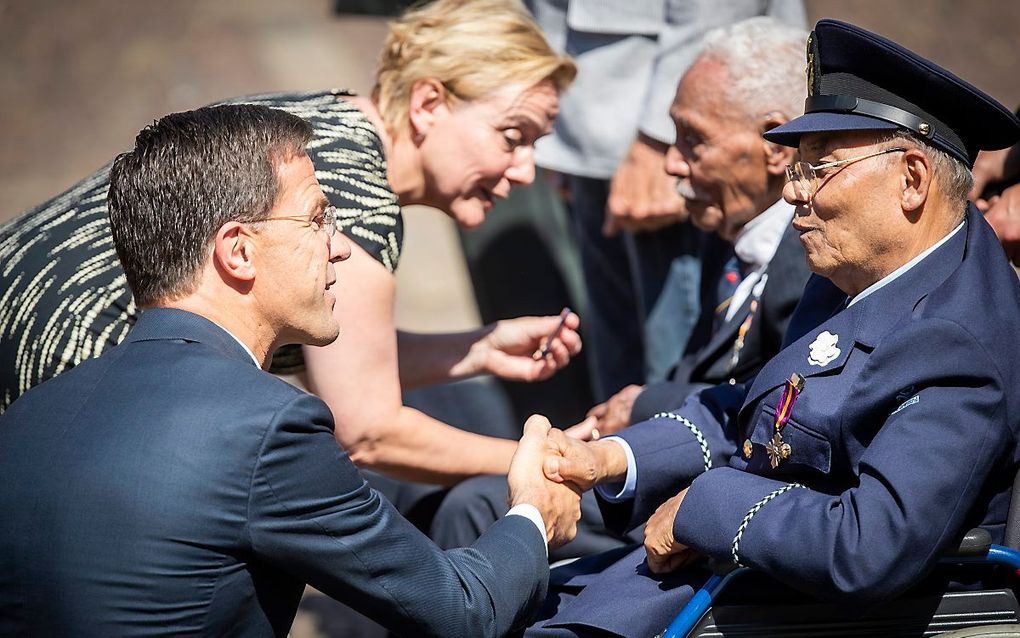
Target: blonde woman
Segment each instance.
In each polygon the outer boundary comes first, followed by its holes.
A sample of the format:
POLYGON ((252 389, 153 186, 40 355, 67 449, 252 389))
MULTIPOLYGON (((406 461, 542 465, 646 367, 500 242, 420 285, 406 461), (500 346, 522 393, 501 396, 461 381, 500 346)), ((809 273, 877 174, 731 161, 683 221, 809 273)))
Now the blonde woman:
MULTIPOLYGON (((572 314, 544 357, 531 357, 558 324, 558 317, 519 318, 467 333, 434 335, 398 333, 394 325, 395 278, 403 236, 401 206, 422 203, 443 210, 464 228, 479 225, 494 202, 534 177, 533 144, 550 129, 561 93, 575 77, 574 63, 552 51, 524 9, 510 0, 440 0, 407 13, 390 26, 371 96, 356 96, 340 91, 268 95, 231 100, 277 107, 303 117, 316 131, 307 148, 324 191, 336 210, 336 225, 350 240, 353 252, 339 286, 342 303, 335 304, 344 335, 330 347, 278 353, 273 371, 293 371, 306 366, 309 387, 327 402, 335 415, 337 439, 360 465, 400 478, 450 485, 467 476, 506 472, 516 443, 461 431, 401 405, 401 389, 486 373, 527 381, 547 378, 579 351, 578 318, 572 314)), ((108 167, 0 229, 0 287, 4 310, 0 315, 0 411, 29 388, 120 342, 138 315, 113 249, 106 219, 108 167)))

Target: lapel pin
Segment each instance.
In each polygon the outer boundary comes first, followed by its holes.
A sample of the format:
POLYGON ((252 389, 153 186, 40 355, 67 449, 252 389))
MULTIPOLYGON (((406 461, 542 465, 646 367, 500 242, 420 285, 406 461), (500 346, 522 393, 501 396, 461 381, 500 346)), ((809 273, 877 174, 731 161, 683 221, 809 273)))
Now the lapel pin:
POLYGON ((837 346, 839 336, 823 330, 809 346, 809 351, 808 364, 823 367, 840 356, 841 351, 837 346))

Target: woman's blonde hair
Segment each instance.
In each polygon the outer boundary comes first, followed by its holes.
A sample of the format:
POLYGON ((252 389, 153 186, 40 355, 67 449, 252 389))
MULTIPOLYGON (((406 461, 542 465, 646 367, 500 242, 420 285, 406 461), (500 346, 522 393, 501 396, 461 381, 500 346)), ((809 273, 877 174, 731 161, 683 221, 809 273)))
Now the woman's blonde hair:
POLYGON ((432 78, 442 83, 452 103, 477 99, 509 85, 531 87, 548 78, 561 94, 575 78, 576 68, 572 60, 553 51, 523 5, 517 0, 436 0, 428 4, 410 9, 390 25, 378 66, 372 95, 388 128, 398 132, 406 127, 411 89, 418 80, 432 78))

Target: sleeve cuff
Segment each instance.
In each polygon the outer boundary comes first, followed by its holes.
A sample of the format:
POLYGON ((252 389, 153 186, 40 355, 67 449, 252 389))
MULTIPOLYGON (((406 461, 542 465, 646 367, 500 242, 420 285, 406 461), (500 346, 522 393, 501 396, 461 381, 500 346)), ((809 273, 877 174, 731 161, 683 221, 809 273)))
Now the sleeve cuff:
POLYGON ((627 441, 618 437, 605 437, 605 441, 613 441, 623 448, 627 461, 627 472, 623 483, 600 485, 595 488, 601 498, 610 503, 619 503, 633 498, 636 491, 636 476, 637 472, 635 456, 631 447, 627 441))
POLYGON ((548 538, 543 517, 539 510, 535 506, 528 503, 521 503, 513 507, 507 512, 506 516, 521 516, 531 521, 538 529, 542 537, 547 557, 548 555, 548 538))

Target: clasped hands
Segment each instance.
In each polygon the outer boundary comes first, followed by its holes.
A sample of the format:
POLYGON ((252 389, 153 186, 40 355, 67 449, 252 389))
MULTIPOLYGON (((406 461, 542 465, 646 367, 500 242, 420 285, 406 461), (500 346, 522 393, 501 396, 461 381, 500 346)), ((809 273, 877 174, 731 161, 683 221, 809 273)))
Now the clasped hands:
MULTIPOLYGON (((570 436, 562 431, 553 429, 546 433, 546 445, 547 451, 542 468, 547 479, 580 492, 586 491, 600 484, 622 483, 626 478, 627 460, 622 446, 610 440, 586 442, 570 436)), ((644 543, 649 569, 654 573, 663 574, 682 568, 700 559, 702 555, 676 540, 673 532, 675 518, 688 489, 684 490, 661 504, 644 526, 644 543)))

